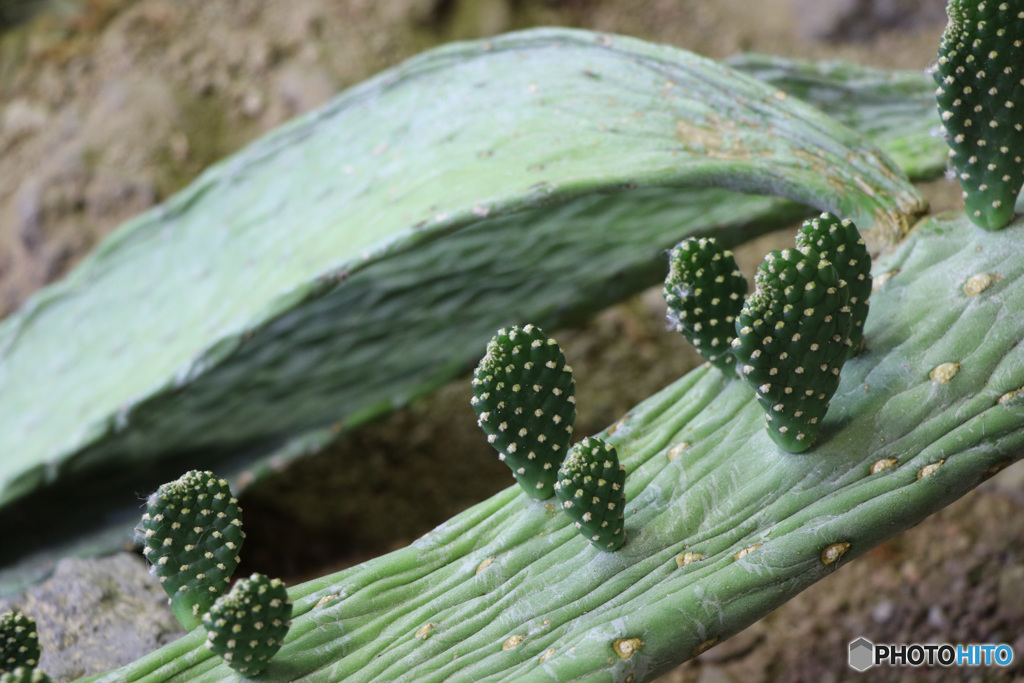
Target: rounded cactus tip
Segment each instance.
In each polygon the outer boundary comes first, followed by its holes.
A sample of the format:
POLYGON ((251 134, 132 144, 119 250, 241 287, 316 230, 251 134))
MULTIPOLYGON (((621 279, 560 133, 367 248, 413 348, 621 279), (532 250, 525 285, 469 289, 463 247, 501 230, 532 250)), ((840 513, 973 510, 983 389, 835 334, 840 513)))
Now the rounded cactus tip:
POLYGON ((769 253, 757 271, 755 292, 748 298, 736 322, 737 335, 733 345, 742 376, 754 389, 755 397, 765 412, 769 435, 778 445, 791 452, 800 452, 811 448, 839 382, 840 371, 849 353, 852 322, 848 286, 828 260, 819 258, 816 252, 787 249, 769 253))
POLYGON ((231 669, 246 675, 257 675, 263 671, 283 644, 291 623, 292 605, 283 582, 255 572, 248 578, 237 581, 229 593, 217 599, 201 620, 207 631, 206 646, 220 656, 231 669))
POLYGON ((11 611, 0 615, 0 673, 9 672, 13 673, 16 669, 23 668, 29 672, 37 666, 41 654, 35 620, 21 612, 11 611))
POLYGON ((933 75, 937 86, 936 99, 944 136, 950 148, 949 158, 962 187, 967 216, 977 225, 988 230, 997 230, 1008 224, 1013 216, 1015 202, 1024 182, 1024 117, 1019 96, 1024 48, 1024 15, 1019 2, 983 2, 975 0, 951 0, 947 7, 949 22, 942 36, 933 75))
POLYGON ((488 344, 485 355, 474 372, 472 405, 478 417, 478 423, 501 459, 510 467, 516 480, 529 496, 542 500, 553 496, 558 467, 567 452, 576 417, 575 388, 572 371, 556 341, 549 338, 535 324, 501 329, 488 344))
POLYGON ((161 486, 147 501, 147 509, 137 529, 152 573, 158 577, 179 622, 189 631, 199 625, 201 616, 225 589, 239 561, 239 552, 245 537, 242 527, 242 512, 226 481, 210 472, 193 470, 174 481, 161 486))
POLYGON ((624 520, 625 504, 625 468, 620 463, 614 446, 596 437, 586 437, 573 446, 558 472, 558 480, 555 486, 555 492, 563 510, 570 518, 576 528, 588 541, 601 550, 614 551, 622 547, 626 539, 624 520))
POLYGON ((747 281, 740 271, 731 251, 722 248, 714 238, 688 238, 672 249, 669 258, 669 272, 665 280, 663 293, 668 309, 667 315, 670 327, 684 335, 707 362, 732 375, 735 371, 735 360, 731 350, 731 342, 735 335, 735 319, 741 309, 748 288, 747 281))

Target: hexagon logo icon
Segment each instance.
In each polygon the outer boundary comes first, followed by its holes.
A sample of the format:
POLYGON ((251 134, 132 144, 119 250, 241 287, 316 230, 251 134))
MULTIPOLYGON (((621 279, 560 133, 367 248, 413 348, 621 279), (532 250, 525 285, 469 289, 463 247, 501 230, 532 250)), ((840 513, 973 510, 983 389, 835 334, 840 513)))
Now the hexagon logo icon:
POLYGON ((849 666, 857 671, 862 672, 873 666, 874 652, 874 644, 862 636, 849 644, 849 666))

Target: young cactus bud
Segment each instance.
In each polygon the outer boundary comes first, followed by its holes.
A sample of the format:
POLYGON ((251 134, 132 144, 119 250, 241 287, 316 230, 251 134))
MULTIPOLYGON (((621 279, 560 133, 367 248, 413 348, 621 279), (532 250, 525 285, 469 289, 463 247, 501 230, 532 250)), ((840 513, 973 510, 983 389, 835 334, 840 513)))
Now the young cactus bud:
POLYGON ((11 672, 18 668, 23 668, 30 671, 38 665, 40 653, 35 620, 19 612, 8 612, 0 615, 0 673, 11 672))
POLYGON ((669 272, 664 285, 664 297, 668 306, 668 320, 673 329, 683 334, 694 346, 704 359, 731 376, 734 372, 735 359, 731 351, 731 342, 735 335, 735 318, 740 312, 748 288, 746 280, 738 268, 732 252, 721 248, 714 238, 687 238, 670 251, 669 272))
POLYGON ((203 625, 207 630, 207 647, 221 656, 229 667, 238 672, 250 676, 256 675, 263 671, 282 645, 291 623, 292 605, 283 582, 278 579, 269 579, 262 574, 254 573, 247 579, 238 580, 229 593, 219 598, 202 618, 203 625))
POLYGON ((848 219, 841 220, 832 214, 822 213, 819 217, 805 221, 796 238, 797 249, 806 254, 810 250, 816 252, 819 258, 827 260, 835 267, 841 279, 846 281, 849 288, 849 302, 853 324, 850 334, 851 345, 848 357, 853 357, 859 353, 863 343, 863 325, 868 313, 870 295, 872 290, 871 259, 864 242, 854 223, 848 219))
POLYGON ((19 666, 10 671, 0 671, 0 683, 51 683, 51 679, 40 669, 36 669, 26 666, 19 666))
POLYGON ((163 485, 149 498, 147 510, 139 526, 144 553, 151 565, 151 572, 157 576, 167 594, 175 616, 186 629, 190 630, 199 625, 201 616, 225 589, 239 561, 238 554, 245 536, 241 528, 241 510, 226 481, 217 477, 212 473, 193 470, 177 480, 163 485))
POLYGON ((840 372, 851 347, 849 335, 853 326, 847 286, 832 265, 809 250, 806 254, 794 249, 769 252, 755 275, 755 291, 747 300, 736 322, 737 334, 733 346, 741 376, 753 385, 757 399, 765 411, 769 435, 781 447, 791 452, 801 452, 813 445, 832 396, 838 387, 840 372))
POLYGON ((556 341, 548 338, 537 326, 527 325, 522 328, 501 329, 488 344, 486 354, 476 369, 472 383, 474 394, 471 402, 489 442, 498 451, 499 457, 512 469, 514 477, 529 496, 542 500, 553 496, 558 467, 568 448, 576 416, 572 371, 556 341))
POLYGON ((967 216, 976 224, 988 230, 1001 229, 1012 219, 1015 202, 1024 180, 1024 100, 1021 96, 1021 80, 1024 76, 1024 15, 1020 2, 1004 2, 985 0, 950 0, 947 9, 949 20, 941 39, 937 66, 933 74, 938 86, 936 97, 945 137, 950 147, 950 158, 963 188, 967 216))
POLYGON ((563 509, 583 536, 601 550, 615 551, 624 544, 626 536, 624 527, 625 495, 625 469, 619 462, 616 449, 611 445, 596 437, 587 437, 573 446, 559 470, 555 491, 563 509))

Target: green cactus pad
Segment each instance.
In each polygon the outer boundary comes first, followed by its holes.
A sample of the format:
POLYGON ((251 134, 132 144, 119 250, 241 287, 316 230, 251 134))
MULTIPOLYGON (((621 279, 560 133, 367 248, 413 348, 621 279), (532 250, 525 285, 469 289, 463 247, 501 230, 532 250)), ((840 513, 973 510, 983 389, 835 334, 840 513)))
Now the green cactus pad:
POLYGON ((50 683, 51 679, 41 670, 27 666, 19 666, 10 671, 4 671, 0 670, 0 683, 50 683))
POLYGON ((615 447, 597 437, 586 437, 573 446, 559 470, 555 491, 563 509, 583 536, 594 545, 603 550, 617 550, 624 544, 626 537, 624 524, 625 498, 625 468, 620 463, 615 447))
POLYGON ((149 498, 147 510, 139 527, 144 546, 143 551, 151 565, 151 572, 158 576, 178 620, 189 631, 199 625, 201 616, 224 590, 239 561, 238 554, 245 536, 241 528, 241 510, 226 481, 211 473, 192 470, 175 481, 163 485, 149 498))
POLYGON ((829 213, 822 213, 819 217, 805 221, 796 236, 796 247, 803 252, 814 250, 820 258, 830 261, 842 279, 846 281, 849 289, 849 303, 853 323, 849 337, 851 342, 849 358, 858 354, 863 344, 863 325, 868 313, 870 295, 872 290, 871 259, 864 241, 854 223, 848 219, 841 219, 829 213))
POLYGON ((291 623, 292 605, 283 582, 278 579, 270 579, 262 574, 254 573, 247 579, 239 579, 229 593, 219 598, 202 618, 203 624, 207 631, 207 647, 222 657, 229 667, 240 673, 253 676, 263 671, 282 645, 291 623))
POLYGON ((40 650, 35 620, 20 612, 8 612, 0 615, 0 673, 7 672, 12 672, 20 666, 30 670, 38 665, 40 654, 40 650))
POLYGON ((747 281, 739 270, 731 251, 723 249, 714 238, 689 238, 678 244, 670 253, 669 273, 665 281, 664 290, 670 324, 691 342, 704 359, 727 373, 734 373, 735 359, 731 351, 731 342, 735 335, 735 319, 742 307, 743 299, 748 290, 747 281))
POLYGON ((1024 76, 1024 49, 1020 46, 1024 35, 1024 3, 969 0, 950 0, 947 9, 949 21, 941 39, 937 66, 933 75, 938 86, 936 97, 952 164, 962 185, 967 214, 975 224, 992 231, 1004 227, 1013 216, 1015 202, 1024 180, 1024 99, 1021 95, 1021 80, 1024 76))
POLYGON ((572 372, 558 344, 533 325, 501 329, 488 344, 486 354, 477 367, 472 382, 474 396, 471 401, 481 427, 487 434, 488 442, 499 452, 499 457, 512 469, 514 477, 529 496, 543 500, 552 496, 559 466, 567 451, 576 417, 575 388, 572 372))
POLYGON ((755 396, 765 412, 769 435, 780 446, 791 452, 802 452, 814 443, 831 398, 838 387, 840 372, 852 345, 849 336, 853 324, 849 304, 849 288, 829 261, 819 258, 814 251, 787 250, 769 252, 755 275, 755 291, 747 300, 736 322, 737 334, 733 347, 741 376, 755 387, 755 396))

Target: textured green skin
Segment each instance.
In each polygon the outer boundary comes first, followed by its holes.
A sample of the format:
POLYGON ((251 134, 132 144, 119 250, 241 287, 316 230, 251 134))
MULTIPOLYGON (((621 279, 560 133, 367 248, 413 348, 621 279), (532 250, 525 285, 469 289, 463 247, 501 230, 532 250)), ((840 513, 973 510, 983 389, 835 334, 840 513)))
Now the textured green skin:
POLYGON ((241 510, 226 480, 217 477, 212 473, 192 470, 173 482, 162 485, 149 499, 139 529, 144 554, 150 563, 150 571, 158 577, 178 621, 187 629, 195 628, 200 622, 201 616, 223 592, 239 562, 239 554, 245 535, 241 528, 242 516, 241 510))
MULTIPOLYGON (((594 193, 637 188, 662 188, 659 200, 680 208, 686 195, 667 200, 670 188, 697 185, 778 194, 897 234, 923 202, 899 169, 862 138, 794 98, 777 97, 773 88, 684 51, 625 38, 552 28, 437 48, 348 91, 322 109, 285 126, 210 170, 183 192, 124 226, 61 282, 44 290, 0 326, 0 429, 9 456, 0 461, 0 506, 62 477, 130 463, 133 468, 174 454, 209 449, 236 453, 259 442, 268 450, 296 432, 338 421, 354 425, 455 375, 494 331, 537 304, 493 306, 453 343, 449 328, 434 323, 466 302, 466 272, 479 258, 451 270, 451 263, 484 236, 494 242, 501 215, 568 202, 562 209, 579 217, 607 198, 594 193), (427 246, 443 239, 434 255, 427 246)), ((622 284, 577 282, 589 301, 619 298, 622 284)), ((521 214, 504 223, 524 246, 543 236, 521 214)), ((528 301, 529 274, 517 271, 515 293, 494 285, 501 301, 528 301)), ((629 275, 649 265, 651 241, 617 267, 629 275)), ((620 213, 613 232, 594 242, 617 241, 640 220, 620 213)), ((679 239, 679 225, 660 221, 649 230, 679 239)), ((550 319, 530 318, 543 325, 569 318, 544 308, 550 319)), ((608 256, 593 271, 606 275, 614 262, 608 256)), ((580 238, 559 234, 556 248, 580 238)))
POLYGON ((755 274, 755 291, 746 301, 736 321, 736 336, 732 345, 740 376, 754 388, 755 396, 765 412, 767 432, 776 443, 792 453, 802 452, 813 445, 829 406, 829 401, 839 385, 841 369, 851 349, 850 332, 854 324, 849 305, 849 288, 834 267, 815 252, 787 249, 769 252, 755 274))
POLYGON ((853 324, 849 336, 851 344, 849 354, 851 358, 860 352, 863 342, 863 324, 868 314, 870 296, 872 288, 871 259, 863 239, 852 221, 824 213, 818 217, 805 221, 796 236, 796 247, 802 251, 813 250, 822 258, 830 261, 849 288, 849 303, 853 324))
POLYGON ((527 325, 522 328, 501 329, 488 344, 486 354, 474 371, 472 407, 478 416, 478 423, 526 494, 541 501, 553 495, 559 466, 567 454, 576 417, 575 388, 572 371, 556 341, 548 338, 539 327, 527 325))
POLYGON ((51 679, 41 670, 27 667, 17 667, 13 670, 8 672, 0 672, 0 683, 50 683, 51 679))
POLYGON ((1024 48, 1018 44, 1024 34, 1024 1, 951 0, 947 8, 949 22, 942 36, 934 78, 938 86, 936 98, 945 136, 950 147, 949 156, 962 185, 967 215, 979 226, 989 230, 1001 229, 1012 219, 1016 200, 1024 180, 1024 101, 1020 82, 1024 74, 1024 48))
POLYGON ((8 612, 0 615, 0 672, 14 672, 15 669, 23 667, 30 670, 38 665, 40 650, 35 620, 20 612, 8 612))
POLYGON ((669 324, 692 343, 704 359, 727 373, 734 372, 735 358, 731 352, 731 343, 735 335, 735 318, 741 310, 748 288, 746 279, 739 270, 731 251, 723 249, 714 238, 689 238, 672 249, 669 258, 669 271, 663 291, 668 310, 669 324))
MULTIPOLYGON (((232 458, 216 466, 238 491, 248 483, 273 474, 287 461, 318 450, 337 437, 339 428, 351 428, 425 393, 467 369, 498 326, 531 319, 548 329, 580 322, 598 309, 664 280, 664 253, 686 235, 712 235, 728 246, 789 224, 813 212, 790 201, 708 188, 650 187, 610 196, 594 195, 470 225, 443 240, 427 241, 375 263, 375 277, 352 276, 346 302, 293 316, 286 328, 306 330, 291 336, 306 345, 330 347, 339 338, 338 321, 354 320, 340 338, 348 339, 345 352, 318 357, 317 364, 334 366, 352 356, 359 367, 336 385, 356 388, 350 393, 334 392, 329 400, 348 415, 343 422, 266 443, 226 446, 232 458), (365 387, 364 363, 379 363, 396 371, 376 374, 373 389, 365 387), (418 323, 439 318, 452 322, 441 339, 432 321, 425 332, 418 323), (469 282, 496 282, 466 298, 469 282), (417 287, 410 284, 417 277, 431 286, 417 287), (412 321, 407 317, 418 310, 423 316, 412 321), (591 266, 580 270, 580 257, 591 266), (380 304, 363 309, 363 301, 380 304)), ((92 497, 75 502, 82 515, 54 515, 51 495, 35 496, 28 509, 0 509, 0 527, 10 528, 17 538, 0 546, 0 595, 14 594, 47 574, 59 557, 104 553, 118 548, 137 521, 137 491, 153 488, 190 466, 210 467, 223 452, 203 452, 201 464, 174 465, 145 479, 152 468, 132 465, 135 456, 155 458, 191 428, 210 428, 188 385, 180 389, 183 401, 154 397, 152 420, 136 420, 127 435, 104 435, 82 454, 81 464, 116 462, 119 478, 84 481, 61 465, 49 470, 28 463, 18 486, 21 495, 51 479, 76 479, 74 490, 96 491, 92 497), (162 425, 164 407, 182 419, 179 424, 162 425)), ((732 65, 790 93, 796 94, 872 136, 874 141, 918 179, 942 174, 947 147, 928 131, 936 125, 932 79, 918 72, 890 72, 835 62, 817 64, 757 56, 734 59, 732 65)), ((229 169, 257 161, 270 167, 289 150, 282 144, 257 143, 263 151, 211 170, 200 183, 203 206, 241 193, 243 189, 222 179, 229 169)), ((256 243, 283 226, 297 231, 317 223, 316 202, 295 199, 287 212, 251 226, 256 243)), ((256 354, 237 360, 237 376, 261 377, 290 356, 286 354, 256 354)), ((261 395, 266 387, 258 381, 242 394, 227 395, 206 405, 230 426, 234 417, 220 408, 261 395)), ((333 174, 315 174, 278 190, 282 196, 336 181, 333 174)), ((327 116, 293 124, 312 137, 325 135, 333 119, 327 116)), ((165 220, 192 221, 187 204, 165 220)), ((72 294, 50 290, 57 308, 72 294)), ((898 225, 888 234, 873 233, 884 242, 900 236, 898 225)), ((282 396, 309 385, 304 380, 286 388, 282 396)), ((228 442, 232 434, 215 422, 215 431, 228 442)), ((277 176, 275 182, 291 182, 297 172, 277 176)), ((310 394, 302 402, 320 405, 321 399, 310 394)), ((293 405, 286 402, 277 409, 290 413, 293 405)), ((334 148, 321 144, 318 153, 334 148)))
POLYGON ((248 578, 237 581, 230 592, 218 599, 201 620, 207 632, 207 647, 223 658, 229 667, 240 673, 253 676, 262 672, 280 648, 291 624, 292 606, 285 585, 278 579, 271 579, 255 572, 248 578))
MULTIPOLYGON (((961 215, 921 223, 902 246, 875 263, 874 275, 892 274, 874 295, 865 334, 872 340, 868 351, 848 363, 813 452, 802 455, 785 454, 765 434, 763 414, 749 386, 701 367, 638 406, 601 437, 616 445, 626 471, 628 543, 615 554, 590 547, 564 515, 513 487, 464 512, 403 550, 290 589, 296 610, 288 640, 264 675, 267 681, 442 681, 538 681, 582 679, 597 681, 649 680, 691 656, 700 645, 735 634, 809 585, 964 494, 1024 452, 1024 401, 999 401, 1024 387, 1024 319, 1006 312, 1024 309, 1024 260, 1019 257, 1024 221, 994 233, 977 230, 961 215), (977 273, 999 273, 1002 277, 975 298, 963 293, 964 281, 977 273), (928 373, 941 362, 959 362, 962 370, 946 385, 934 385, 928 373), (619 638, 638 638, 643 642, 629 660, 617 657, 612 646, 619 638), (824 565, 820 553, 834 543, 851 543, 840 560, 824 565), (685 552, 702 553, 705 559, 679 568, 675 557, 685 552), (871 474, 872 463, 891 458, 898 462, 880 473, 871 474), (526 637, 515 648, 501 649, 513 635, 526 637), (426 639, 414 636, 427 622, 435 625, 426 639), (918 478, 925 466, 941 464, 929 477, 918 478)), ((93 681, 218 681, 227 671, 203 646, 204 633, 196 632, 135 663, 93 681)))
POLYGON ((625 488, 626 469, 620 463, 615 446, 597 437, 586 437, 574 445, 559 469, 555 492, 563 510, 584 538, 600 550, 615 551, 622 547, 626 539, 624 516, 626 507, 625 488))

